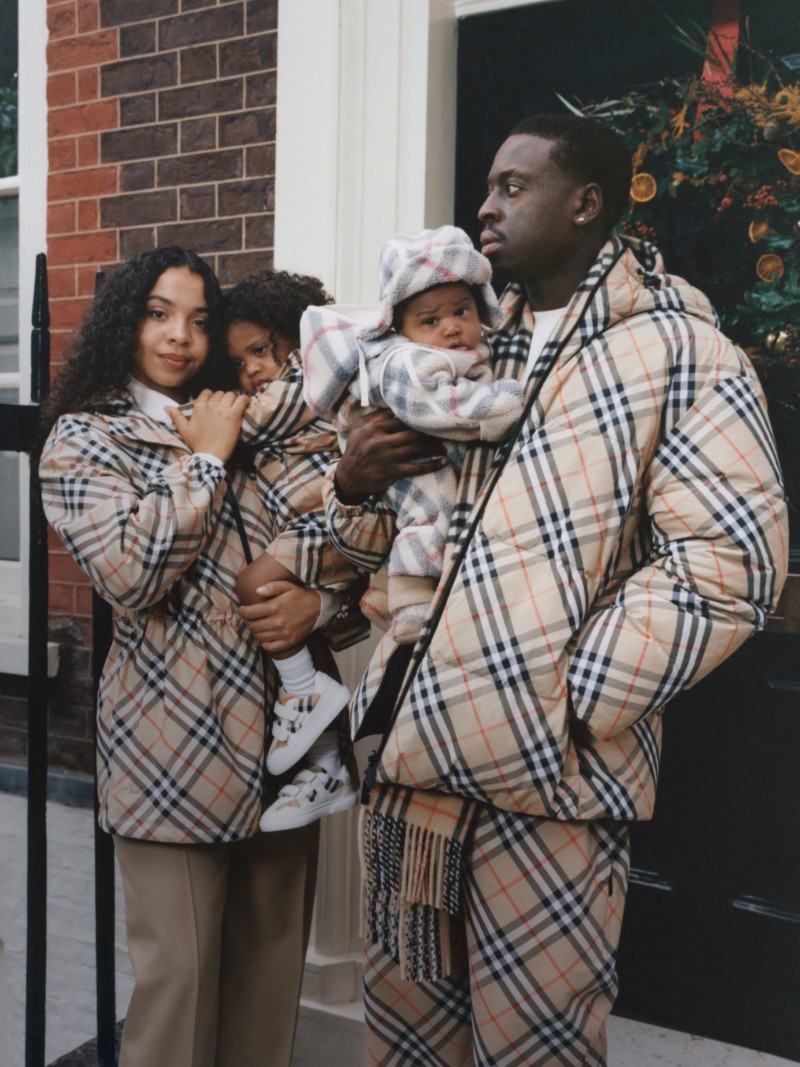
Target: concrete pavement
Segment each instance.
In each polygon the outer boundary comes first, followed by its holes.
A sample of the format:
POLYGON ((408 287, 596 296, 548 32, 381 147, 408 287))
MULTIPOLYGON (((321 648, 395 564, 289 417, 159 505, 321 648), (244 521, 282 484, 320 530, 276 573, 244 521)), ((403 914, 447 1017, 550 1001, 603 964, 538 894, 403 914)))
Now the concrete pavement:
MULTIPOLYGON (((48 801, 48 949, 46 1063, 54 1061, 89 1041, 95 1033, 95 984, 93 890, 93 814, 91 808, 48 801)), ((0 792, 0 1015, 0 1067, 20 1067, 24 1059, 26 836, 26 801, 23 796, 0 792)), ((788 1060, 613 1016, 609 1025, 609 1066, 615 1067, 790 1067, 788 1060)), ((123 1018, 133 984, 126 951, 120 887, 117 883, 116 952, 117 1017, 123 1018)), ((318 1042, 310 1024, 304 1033, 302 1013, 295 1060, 296 1067, 331 1067, 330 1031, 318 1042)), ((61 797, 86 802, 88 783, 69 783, 61 797)))

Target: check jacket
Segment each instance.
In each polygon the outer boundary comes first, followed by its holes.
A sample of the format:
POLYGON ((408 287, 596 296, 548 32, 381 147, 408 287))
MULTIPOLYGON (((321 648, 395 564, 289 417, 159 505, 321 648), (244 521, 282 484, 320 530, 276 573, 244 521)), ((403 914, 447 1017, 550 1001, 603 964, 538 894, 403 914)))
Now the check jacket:
MULTIPOLYGON (((46 515, 74 559, 115 611, 113 642, 104 667, 98 701, 98 785, 101 827, 122 836, 169 843, 210 843, 241 839, 257 833, 264 786, 264 681, 258 645, 237 614, 236 578, 246 563, 232 512, 225 498, 226 471, 221 464, 194 454, 171 427, 144 415, 127 395, 97 411, 60 417, 45 445, 39 471, 46 515)), ((312 579, 318 568, 319 546, 326 543, 323 516, 308 511, 330 461, 336 435, 304 406, 299 375, 274 383, 250 402, 242 437, 258 447, 256 477, 237 469, 228 474, 254 556, 280 545, 279 559, 303 580, 312 579)), ((268 701, 274 700, 277 685, 271 667, 266 681, 268 701)))
MULTIPOLYGON (((786 575, 788 531, 781 476, 761 387, 745 355, 718 332, 708 300, 684 281, 667 275, 653 247, 613 236, 581 284, 532 373, 535 381, 548 357, 560 348, 455 576, 429 647, 413 675, 379 762, 377 780, 472 797, 506 810, 565 820, 649 818, 652 814, 660 753, 661 710, 670 698, 711 671, 766 622, 786 575)), ((360 564, 374 569, 392 539, 392 516, 379 506, 347 507, 336 500, 330 476, 325 491, 333 542, 360 564)), ((496 375, 521 377, 529 349, 532 318, 519 287, 504 293, 505 320, 493 336, 496 375)), ((376 651, 351 707, 355 728, 379 684, 392 646, 387 634, 376 651)), ((457 537, 479 492, 479 454, 462 475, 462 502, 453 531, 457 537)))

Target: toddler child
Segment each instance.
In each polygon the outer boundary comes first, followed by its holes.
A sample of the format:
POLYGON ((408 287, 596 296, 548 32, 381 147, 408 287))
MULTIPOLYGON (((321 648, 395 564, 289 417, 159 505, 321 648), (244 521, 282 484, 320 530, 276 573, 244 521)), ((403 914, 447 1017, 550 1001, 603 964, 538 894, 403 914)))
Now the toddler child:
MULTIPOLYGON (((357 571, 330 546, 320 497, 324 472, 335 457, 336 439, 332 429, 305 406, 302 394, 302 371, 297 354, 299 318, 306 305, 330 300, 317 278, 267 270, 238 284, 226 296, 226 344, 241 387, 252 399, 243 421, 242 440, 253 449, 257 484, 268 508, 278 517, 281 531, 267 550, 241 571, 236 587, 243 605, 262 601, 265 583, 287 581, 313 588, 320 598, 319 629, 337 613, 343 598, 338 594, 358 579, 357 571)), ((281 681, 267 761, 268 772, 280 776, 299 763, 299 770, 261 817, 261 830, 288 829, 354 805, 358 800, 349 769, 341 759, 340 744, 350 744, 330 727, 348 705, 350 691, 328 672, 317 668, 306 640, 270 654, 281 681)), ((335 671, 329 651, 329 667, 335 671)))

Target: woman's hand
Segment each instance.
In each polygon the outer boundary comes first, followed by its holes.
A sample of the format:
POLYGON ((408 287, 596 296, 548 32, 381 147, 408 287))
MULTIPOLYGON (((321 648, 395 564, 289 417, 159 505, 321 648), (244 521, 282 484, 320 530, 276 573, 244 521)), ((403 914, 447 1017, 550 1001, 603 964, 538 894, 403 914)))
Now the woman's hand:
POLYGON ((263 592, 263 599, 255 604, 239 606, 240 615, 263 649, 270 654, 282 652, 302 642, 312 632, 320 615, 321 599, 319 593, 290 581, 273 581, 265 584, 258 592, 263 592))
POLYGON ((347 441, 346 450, 337 465, 335 475, 336 494, 343 504, 358 504, 371 495, 382 495, 398 478, 433 472, 440 469, 446 462, 444 442, 411 429, 387 410, 381 410, 363 416, 355 420, 347 441))
POLYGON ((177 407, 166 409, 178 433, 194 453, 202 452, 215 456, 224 462, 229 459, 238 441, 243 416, 249 402, 248 395, 231 392, 215 392, 205 390, 193 401, 191 419, 187 418, 177 407))

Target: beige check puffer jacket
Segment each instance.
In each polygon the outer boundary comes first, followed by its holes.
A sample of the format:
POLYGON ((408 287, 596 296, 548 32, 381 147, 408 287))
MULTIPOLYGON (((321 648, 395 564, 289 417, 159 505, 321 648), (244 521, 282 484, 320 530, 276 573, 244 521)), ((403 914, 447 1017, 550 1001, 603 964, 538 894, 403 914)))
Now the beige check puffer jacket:
MULTIPOLYGON (((718 332, 707 299, 680 279, 667 277, 655 249, 613 237, 603 249, 541 357, 558 352, 459 568, 427 652, 418 664, 380 758, 378 780, 475 797, 503 809, 562 819, 647 818, 652 814, 660 753, 661 711, 672 696, 709 673, 765 623, 783 584, 787 562, 787 518, 780 472, 760 385, 745 355, 718 332)), ((345 508, 337 503, 328 481, 328 521, 336 543, 364 565, 376 563, 392 531, 385 508, 345 508)), ((504 301, 506 321, 494 335, 497 373, 507 375, 525 365, 532 317, 520 289, 511 287, 504 301)), ((356 726, 383 675, 392 642, 384 638, 351 705, 356 726)))

